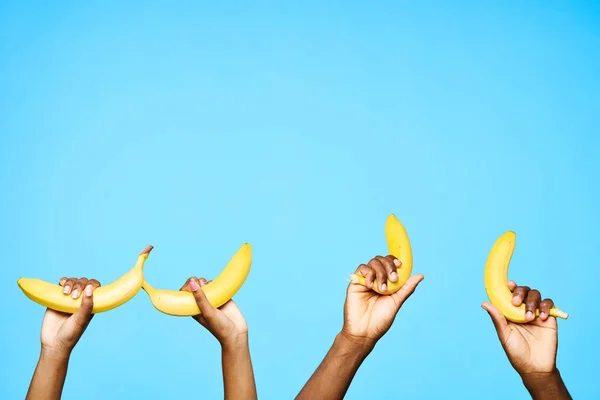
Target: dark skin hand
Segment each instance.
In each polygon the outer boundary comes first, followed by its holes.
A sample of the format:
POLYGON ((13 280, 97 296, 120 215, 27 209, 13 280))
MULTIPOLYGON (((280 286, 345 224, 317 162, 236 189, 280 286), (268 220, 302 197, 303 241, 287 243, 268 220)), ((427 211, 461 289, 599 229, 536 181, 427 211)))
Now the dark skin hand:
POLYGON ((224 387, 224 400, 257 400, 257 395, 251 359, 249 350, 248 333, 248 326, 242 314, 232 299, 217 309, 211 305, 202 288, 209 283, 203 278, 190 277, 180 290, 192 293, 202 314, 192 317, 216 337, 222 348, 222 364, 224 387))
POLYGON ((401 268, 401 262, 392 255, 375 257, 367 264, 361 264, 355 273, 364 276, 367 287, 352 283, 348 286, 346 300, 344 307, 344 322, 343 327, 323 361, 295 399, 310 400, 326 399, 330 400, 343 399, 358 369, 364 360, 374 348, 377 342, 390 328, 398 312, 403 304, 414 292, 418 284, 424 279, 423 275, 418 274, 411 277, 407 280, 398 292, 390 295, 382 295, 372 290, 374 278, 378 280, 381 289, 385 290, 385 283, 388 279, 395 283, 398 279, 397 268, 401 268))
POLYGON ((69 314, 47 309, 43 320, 41 334, 41 351, 39 360, 27 394, 26 400, 60 400, 66 376, 69 360, 71 353, 93 318, 93 291, 101 285, 96 279, 79 278, 62 278, 59 283, 63 288, 63 294, 75 299, 83 296, 80 310, 74 314, 69 314))
POLYGON ((511 364, 520 375, 526 387, 534 399, 571 399, 558 370, 556 366, 556 358, 558 342, 557 325, 556 319, 548 314, 554 304, 551 299, 542 299, 540 292, 525 286, 517 286, 514 281, 509 281, 509 288, 513 293, 512 305, 518 306, 525 304, 525 317, 530 322, 523 324, 509 322, 496 307, 490 303, 483 303, 482 307, 487 311, 492 319, 501 343, 511 364), (539 317, 535 317, 536 312, 539 308, 540 313, 539 317))

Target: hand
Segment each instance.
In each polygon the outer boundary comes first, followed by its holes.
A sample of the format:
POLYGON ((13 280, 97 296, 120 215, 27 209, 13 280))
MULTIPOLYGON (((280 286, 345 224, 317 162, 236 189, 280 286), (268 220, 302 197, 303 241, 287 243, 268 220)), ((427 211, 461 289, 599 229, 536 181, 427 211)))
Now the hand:
POLYGON ((550 375, 556 372, 556 359, 558 339, 557 334, 557 320, 549 315, 549 311, 555 305, 551 299, 541 300, 540 291, 532 290, 526 286, 517 286, 514 281, 510 281, 508 286, 513 293, 512 305, 519 306, 525 302, 526 312, 526 319, 530 322, 525 324, 514 323, 507 320, 498 308, 489 303, 483 303, 482 307, 487 311, 492 319, 501 343, 513 367, 524 379, 531 375, 540 378, 547 374, 550 375), (535 318, 535 312, 539 309, 540 313, 539 317, 535 318))
POLYGON ((239 340, 247 340, 248 328, 245 319, 235 303, 231 299, 218 309, 212 306, 201 288, 209 283, 203 278, 190 277, 180 290, 192 292, 202 314, 192 317, 216 337, 222 346, 230 344, 239 340))
POLYGON ((92 312, 93 306, 93 291, 100 286, 100 282, 94 279, 90 280, 83 278, 79 279, 71 278, 62 278, 59 283, 63 288, 63 295, 77 299, 83 294, 82 302, 79 311, 74 314, 70 314, 57 311, 47 308, 43 321, 41 333, 41 339, 42 351, 48 354, 64 356, 68 356, 76 345, 86 329, 93 316, 92 312))
POLYGON ((367 265, 361 264, 355 273, 364 276, 366 286, 351 283, 348 287, 344 311, 344 325, 341 333, 348 339, 357 344, 366 344, 372 346, 389 330, 401 306, 412 294, 418 285, 424 278, 421 274, 414 275, 406 281, 400 290, 390 295, 382 295, 372 290, 374 278, 376 278, 381 290, 386 291, 386 281, 396 282, 398 278, 397 268, 401 267, 401 262, 393 256, 389 255, 386 257, 378 256, 372 259, 367 265))

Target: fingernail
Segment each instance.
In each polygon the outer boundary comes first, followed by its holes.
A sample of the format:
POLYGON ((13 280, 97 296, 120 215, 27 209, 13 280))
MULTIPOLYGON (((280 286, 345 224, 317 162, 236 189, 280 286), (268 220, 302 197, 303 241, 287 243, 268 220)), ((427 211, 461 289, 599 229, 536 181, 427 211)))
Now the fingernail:
POLYGON ((533 318, 533 312, 529 311, 527 311, 526 315, 526 319, 528 320, 532 320, 533 318))
POLYGON ((398 274, 396 272, 392 272, 390 275, 391 280, 396 281, 398 278, 398 274))
POLYGON ((198 285, 195 281, 190 281, 190 287, 194 292, 198 290, 199 286, 198 285))
POLYGON ((540 315, 540 317, 542 320, 545 319, 547 314, 545 312, 541 312, 540 315))
POLYGON ((87 285, 85 289, 85 294, 87 297, 91 297, 93 292, 93 288, 92 285, 87 285))
POLYGON ((80 292, 78 289, 75 289, 72 293, 72 295, 71 295, 73 299, 75 299, 79 296, 80 292))
POLYGON ((63 288, 63 292, 64 294, 68 294, 70 290, 70 286, 68 285, 63 288))
POLYGON ((387 284, 385 283, 384 282, 381 286, 381 289, 384 293, 387 289, 387 284))
POLYGON ((521 300, 517 297, 513 297, 512 300, 512 304, 515 305, 519 304, 519 300, 521 300))
POLYGON ((396 259, 395 258, 393 262, 396 267, 399 267, 401 264, 400 260, 396 259))

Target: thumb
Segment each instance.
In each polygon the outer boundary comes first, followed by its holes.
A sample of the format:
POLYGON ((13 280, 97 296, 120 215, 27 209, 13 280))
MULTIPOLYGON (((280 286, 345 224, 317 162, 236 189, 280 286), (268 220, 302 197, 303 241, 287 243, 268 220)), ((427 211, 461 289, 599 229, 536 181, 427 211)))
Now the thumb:
POLYGON ((500 340, 503 345, 504 345, 508 338, 510 333, 508 322, 504 316, 498 308, 492 304, 487 302, 485 302, 481 305, 484 310, 486 310, 491 318, 500 340))
POLYGON ((81 304, 79 310, 73 315, 74 321, 76 327, 75 329, 78 334, 81 335, 93 317, 92 310, 93 312, 93 287, 90 283, 85 288, 82 298, 81 304))
POLYGON ((202 315, 206 318, 211 318, 215 314, 216 310, 209 301, 199 283, 194 277, 189 283, 190 288, 198 306, 202 315))
POLYGON ((419 284, 424 278, 423 274, 418 274, 409 278, 397 292, 390 294, 395 301, 399 309, 403 304, 414 292, 419 284))

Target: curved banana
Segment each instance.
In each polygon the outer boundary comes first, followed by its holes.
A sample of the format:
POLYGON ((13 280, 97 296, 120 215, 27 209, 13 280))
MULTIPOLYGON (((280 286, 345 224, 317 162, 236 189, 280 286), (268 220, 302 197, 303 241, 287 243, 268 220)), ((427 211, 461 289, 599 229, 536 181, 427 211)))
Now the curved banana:
MULTIPOLYGON (((508 286, 508 269, 516 244, 516 235, 513 231, 508 231, 498 238, 494 244, 488 256, 484 273, 484 282, 486 292, 491 303, 497 307, 503 314, 507 320, 517 323, 525 323, 530 322, 525 319, 526 310, 524 304, 517 307, 512 304, 512 299, 513 295, 508 286)), ((567 320, 568 314, 561 311, 555 307, 550 310, 549 315, 567 320)), ((539 315, 539 310, 537 310, 535 315, 539 315)))
MULTIPOLYGON (((391 282, 388 278, 387 289, 384 293, 379 289, 379 285, 375 279, 372 290, 382 294, 391 294, 397 292, 409 278, 411 274, 413 265, 413 260, 411 247, 408 235, 404 227, 394 214, 390 214, 386 220, 385 231, 389 254, 394 256, 402 262, 401 266, 397 269, 398 279, 396 282, 391 282)), ((365 286, 365 279, 362 275, 352 274, 350 275, 352 283, 356 283, 365 286)))
MULTIPOLYGON (((143 266, 154 246, 149 246, 139 254, 137 261, 134 267, 118 279, 110 284, 95 289, 93 293, 93 313, 99 313, 111 310, 127 302, 137 294, 141 288, 143 281, 143 266)), ((81 305, 82 297, 74 299, 62 292, 63 288, 59 285, 53 284, 39 279, 21 278, 17 283, 27 297, 37 303, 54 310, 72 314, 78 311, 81 305)))
MULTIPOLYGON (((252 250, 250 244, 243 244, 217 278, 206 285, 201 287, 210 303, 216 308, 220 307, 232 298, 242 286, 250 270, 252 259, 252 250)), ((148 294, 152 303, 156 309, 166 314, 176 316, 193 316, 201 314, 200 310, 192 293, 186 291, 164 290, 154 288, 144 280, 142 287, 144 291, 148 294)))

